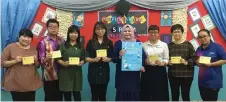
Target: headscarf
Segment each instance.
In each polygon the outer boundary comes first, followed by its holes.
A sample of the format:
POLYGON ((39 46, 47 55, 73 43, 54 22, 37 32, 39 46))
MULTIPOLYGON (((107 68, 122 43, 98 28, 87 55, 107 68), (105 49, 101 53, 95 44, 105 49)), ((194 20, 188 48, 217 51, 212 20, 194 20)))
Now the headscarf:
POLYGON ((136 41, 134 31, 134 29, 131 25, 127 24, 123 26, 122 29, 120 36, 121 40, 121 41, 128 42, 132 42, 136 41), (124 31, 127 29, 125 28, 129 28, 131 31, 131 36, 129 40, 125 39, 124 36, 124 31))

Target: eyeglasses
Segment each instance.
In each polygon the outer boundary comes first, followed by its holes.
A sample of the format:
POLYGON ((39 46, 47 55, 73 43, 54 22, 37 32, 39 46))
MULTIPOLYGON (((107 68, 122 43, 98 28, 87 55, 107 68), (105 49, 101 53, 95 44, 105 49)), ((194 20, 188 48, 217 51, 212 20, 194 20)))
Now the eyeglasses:
POLYGON ((57 27, 59 26, 48 26, 48 28, 55 29, 59 28, 57 27))
POLYGON ((205 38, 204 39, 209 35, 205 35, 203 36, 198 36, 198 40, 199 39, 205 38))
POLYGON ((97 31, 102 31, 106 29, 104 29, 94 29, 97 31))
POLYGON ((152 31, 147 32, 150 34, 158 34, 160 32, 154 31, 152 33, 152 31))
POLYGON ((173 31, 173 34, 182 34, 182 32, 180 31, 173 31))

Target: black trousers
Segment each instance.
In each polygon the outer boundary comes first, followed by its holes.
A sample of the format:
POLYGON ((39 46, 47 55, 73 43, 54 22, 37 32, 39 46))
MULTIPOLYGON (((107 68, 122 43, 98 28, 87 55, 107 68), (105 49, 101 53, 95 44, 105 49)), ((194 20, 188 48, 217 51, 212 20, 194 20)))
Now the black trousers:
POLYGON ((71 97, 73 93, 74 102, 75 101, 81 101, 81 95, 80 91, 62 91, 64 98, 65 101, 72 101, 71 97))
POLYGON ((180 92, 180 88, 181 88, 181 92, 183 101, 190 101, 190 90, 193 79, 193 77, 176 77, 170 76, 168 77, 169 79, 171 89, 172 101, 179 101, 180 92))
POLYGON ((106 101, 106 96, 107 84, 90 84, 92 96, 92 101, 106 101))
POLYGON ((62 97, 63 99, 62 94, 62 93, 59 89, 59 80, 56 80, 52 81, 44 81, 44 87, 45 97, 45 101, 62 101, 62 97))
POLYGON ((200 94, 203 101, 217 101, 218 97, 218 94, 220 90, 219 88, 207 88, 199 87, 200 94))
POLYGON ((21 92, 11 91, 11 94, 13 101, 35 101, 35 91, 23 92, 21 92))

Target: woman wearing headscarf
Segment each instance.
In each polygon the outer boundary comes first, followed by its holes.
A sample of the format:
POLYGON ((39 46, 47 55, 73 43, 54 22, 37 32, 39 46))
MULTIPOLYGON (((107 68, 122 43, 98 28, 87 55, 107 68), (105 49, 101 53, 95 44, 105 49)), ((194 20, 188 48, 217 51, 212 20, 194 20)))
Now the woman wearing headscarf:
MULTIPOLYGON (((122 48, 122 42, 140 42, 140 41, 135 39, 134 29, 131 25, 127 24, 123 26, 122 31, 120 37, 121 39, 115 42, 114 46, 113 55, 113 62, 116 63, 116 72, 115 79, 116 95, 116 101, 140 101, 140 71, 121 71, 121 60, 122 56, 127 52, 123 49, 122 48)), ((142 61, 144 61, 145 57, 144 51, 142 48, 142 61)), ((139 70, 144 71, 144 69, 143 67, 139 70)))

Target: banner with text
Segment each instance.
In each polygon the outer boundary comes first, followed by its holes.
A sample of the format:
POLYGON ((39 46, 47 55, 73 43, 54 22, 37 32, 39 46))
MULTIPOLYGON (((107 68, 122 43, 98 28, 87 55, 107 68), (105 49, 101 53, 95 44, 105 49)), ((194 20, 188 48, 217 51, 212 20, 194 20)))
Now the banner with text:
POLYGON ((108 37, 112 38, 119 37, 119 35, 121 31, 123 25, 125 24, 129 24, 133 26, 134 27, 136 36, 143 36, 148 34, 148 17, 148 11, 146 10, 131 10, 129 11, 127 16, 126 19, 122 16, 117 13, 116 11, 110 10, 106 10, 104 11, 99 11, 98 14, 98 21, 101 21, 106 24, 108 32, 108 37))

